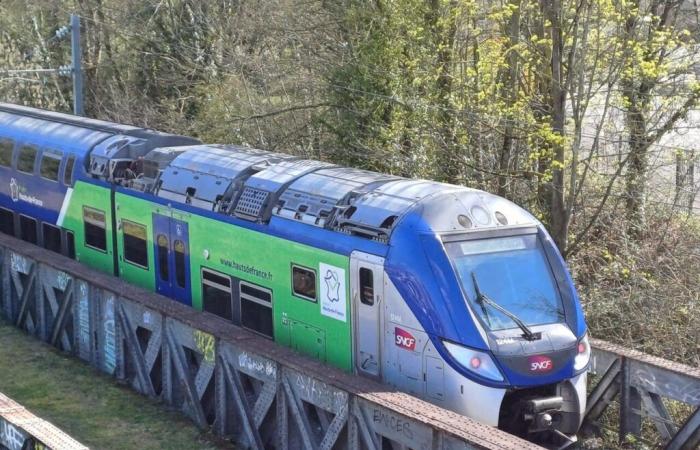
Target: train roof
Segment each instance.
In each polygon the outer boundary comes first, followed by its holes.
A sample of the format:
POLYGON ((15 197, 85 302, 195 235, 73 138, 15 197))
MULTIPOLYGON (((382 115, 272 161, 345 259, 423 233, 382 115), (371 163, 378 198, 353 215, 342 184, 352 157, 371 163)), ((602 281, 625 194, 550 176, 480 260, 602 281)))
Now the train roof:
POLYGON ((232 145, 199 145, 154 150, 146 156, 147 161, 170 153, 170 161, 162 167, 159 180, 155 185, 153 195, 256 222, 266 223, 273 217, 279 217, 349 234, 386 242, 402 218, 412 210, 423 217, 423 221, 433 231, 444 233, 510 225, 535 224, 536 220, 531 215, 507 200, 478 190, 420 179, 409 179, 368 171, 343 167, 323 162, 298 158, 290 155, 232 145))
POLYGON ((165 133, 150 129, 104 121, 17 105, 0 102, 0 128, 4 133, 4 137, 10 137, 23 142, 53 147, 59 147, 63 150, 70 150, 83 158, 95 150, 98 146, 110 137, 119 136, 130 138, 131 142, 147 143, 145 147, 153 148, 157 146, 172 145, 188 143, 199 143, 196 139, 165 133))

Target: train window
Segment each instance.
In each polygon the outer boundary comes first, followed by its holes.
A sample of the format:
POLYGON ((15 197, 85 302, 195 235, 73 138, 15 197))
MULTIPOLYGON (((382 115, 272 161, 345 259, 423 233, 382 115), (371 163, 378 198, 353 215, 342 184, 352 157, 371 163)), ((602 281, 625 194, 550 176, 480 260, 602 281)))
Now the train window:
POLYGON ((44 151, 41 160, 40 169, 40 173, 43 178, 53 181, 58 181, 59 174, 59 170, 61 159, 61 154, 56 152, 50 151, 44 151))
POLYGON ((83 213, 85 236, 85 245, 100 251, 106 252, 107 248, 105 212, 99 210, 87 207, 83 207, 83 213))
POLYGON ((314 270, 294 265, 292 267, 292 280, 293 294, 298 297, 315 302, 317 301, 316 290, 316 273, 314 270))
POLYGON ((174 243, 175 276, 177 285, 181 288, 186 288, 186 247, 183 241, 177 239, 174 243))
POLYGON ((75 160, 75 156, 71 155, 66 161, 64 172, 64 186, 72 186, 73 178, 73 173, 75 160))
POLYGON ((66 253, 69 258, 74 259, 76 258, 75 250, 75 246, 74 233, 70 231, 66 231, 66 253))
POLYGON ((272 292, 265 288, 247 282, 241 281, 239 286, 240 290, 241 314, 241 326, 269 337, 273 337, 272 298, 272 292))
POLYGON ((42 227, 43 245, 45 246, 43 247, 49 250, 61 254, 61 232, 59 228, 49 224, 43 222, 42 227))
POLYGON ((147 232, 146 227, 142 225, 126 220, 122 220, 123 242, 124 259, 128 262, 148 270, 147 232))
POLYGON ((14 219, 14 215, 12 211, 4 208, 0 208, 0 232, 9 235, 14 236, 15 234, 14 219))
POLYGON ((226 275, 202 268, 202 291, 203 309, 208 312, 212 313, 228 320, 233 320, 232 311, 232 300, 231 279, 226 275))
POLYGON ((157 254, 159 269, 159 276, 162 281, 168 281, 169 279, 168 252, 169 254, 169 241, 167 237, 163 234, 159 234, 156 239, 157 247, 157 254))
POLYGON ((371 269, 365 268, 360 268, 359 274, 360 278, 360 298, 362 303, 370 306, 374 305, 374 290, 373 273, 371 269))
POLYGON ((12 157, 14 144, 12 140, 6 139, 2 139, 0 142, 0 165, 8 167, 11 167, 12 163, 12 157))
POLYGON ((37 244, 37 223, 35 219, 22 215, 20 215, 20 229, 21 239, 25 241, 33 244, 37 244))
POLYGON ((25 145, 20 150, 19 157, 17 163, 17 168, 18 170, 26 173, 33 174, 37 151, 36 147, 25 145))

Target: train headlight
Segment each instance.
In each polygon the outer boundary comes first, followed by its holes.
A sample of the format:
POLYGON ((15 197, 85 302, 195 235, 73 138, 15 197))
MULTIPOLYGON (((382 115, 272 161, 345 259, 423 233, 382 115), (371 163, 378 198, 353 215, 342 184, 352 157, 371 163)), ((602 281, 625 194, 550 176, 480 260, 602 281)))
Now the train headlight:
POLYGON ((577 347, 577 353, 574 360, 574 370, 577 371, 583 370, 588 364, 590 360, 591 354, 591 349, 587 332, 582 339, 578 342, 577 347))
POLYGON ((466 369, 481 377, 498 382, 505 380, 492 357, 487 353, 478 351, 459 345, 447 341, 443 341, 444 346, 452 357, 461 365, 466 369))

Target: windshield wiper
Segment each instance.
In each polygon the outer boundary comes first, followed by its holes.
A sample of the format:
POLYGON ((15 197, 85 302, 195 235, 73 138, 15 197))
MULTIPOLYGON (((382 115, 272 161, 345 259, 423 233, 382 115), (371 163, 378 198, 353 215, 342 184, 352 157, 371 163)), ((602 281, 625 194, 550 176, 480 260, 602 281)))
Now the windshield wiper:
POLYGON ((523 336, 526 340, 531 341, 541 339, 541 334, 532 332, 532 330, 519 318, 517 316, 506 309, 493 300, 481 291, 475 272, 473 270, 471 274, 476 294, 476 300, 481 306, 487 318, 488 318, 488 314, 486 312, 485 304, 487 304, 511 319, 523 332, 523 336))

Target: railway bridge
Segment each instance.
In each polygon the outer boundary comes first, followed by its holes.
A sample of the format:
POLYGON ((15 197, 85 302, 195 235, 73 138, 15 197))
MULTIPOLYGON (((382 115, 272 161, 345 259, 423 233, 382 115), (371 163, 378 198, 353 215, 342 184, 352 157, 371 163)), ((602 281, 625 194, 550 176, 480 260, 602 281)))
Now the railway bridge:
MULTIPOLYGON (((201 428, 207 428, 245 448, 314 449, 534 449, 538 446, 369 380, 338 371, 225 322, 86 267, 74 261, 0 233, 0 315, 18 327, 126 383, 144 395, 158 398, 182 411, 201 428)), ((593 341, 592 382, 582 434, 593 434, 615 421, 621 441, 629 435, 641 435, 644 425, 652 427, 667 450, 688 450, 700 447, 700 369, 660 359, 602 341, 593 341), (681 410, 682 423, 674 423, 681 410)))

